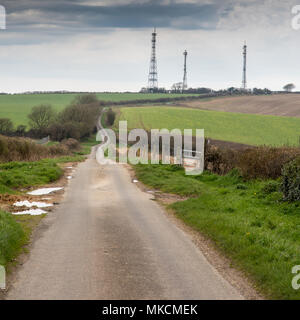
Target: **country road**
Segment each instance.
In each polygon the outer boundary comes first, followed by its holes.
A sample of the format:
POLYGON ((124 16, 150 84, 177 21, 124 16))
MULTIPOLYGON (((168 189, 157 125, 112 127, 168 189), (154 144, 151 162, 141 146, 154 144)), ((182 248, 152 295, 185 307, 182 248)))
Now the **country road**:
POLYGON ((120 165, 100 166, 95 159, 95 150, 87 161, 79 165, 75 176, 66 191, 64 200, 59 207, 45 218, 40 227, 43 231, 33 245, 28 259, 18 271, 13 285, 8 292, 6 299, 154 299, 244 299, 228 282, 226 282, 208 262, 186 234, 169 220, 158 204, 150 199, 151 195, 140 190, 132 181, 126 168, 120 165))

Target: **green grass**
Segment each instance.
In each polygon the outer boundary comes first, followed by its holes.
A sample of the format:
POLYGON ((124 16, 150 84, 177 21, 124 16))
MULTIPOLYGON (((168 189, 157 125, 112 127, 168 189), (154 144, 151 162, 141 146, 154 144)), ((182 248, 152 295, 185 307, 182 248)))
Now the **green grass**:
MULTIPOLYGON (((30 112, 33 106, 41 104, 52 104, 56 111, 61 111, 66 106, 78 95, 76 94, 20 94, 16 95, 0 95, 0 118, 10 118, 16 126, 21 124, 25 125, 28 124, 27 116, 30 112)), ((127 93, 100 93, 96 95, 100 100, 105 101, 115 101, 113 102, 124 101, 142 99, 157 99, 163 97, 174 97, 183 96, 176 94, 149 94, 127 93)))
POLYGON ((54 181, 58 179, 62 174, 62 169, 55 163, 51 161, 47 160, 42 160, 35 162, 11 162, 3 164, 0 164, 0 186, 7 189, 11 193, 15 190, 21 187, 26 187, 39 185, 43 185, 54 181))
POLYGON ((149 186, 166 192, 184 195, 193 195, 193 197, 185 201, 175 203, 170 206, 178 217, 196 230, 213 240, 217 247, 232 259, 233 266, 244 271, 267 297, 278 299, 300 299, 300 292, 293 289, 291 283, 293 276, 291 272, 293 266, 300 265, 300 224, 299 203, 287 203, 280 201, 283 195, 277 191, 265 188, 270 182, 262 182, 258 181, 244 182, 235 171, 228 175, 223 177, 207 173, 196 177, 186 176, 183 170, 176 167, 157 165, 139 165, 135 168, 138 179, 149 186))
POLYGON ((140 107, 138 108, 121 108, 119 116, 117 120, 128 120, 128 128, 163 129, 161 128, 174 129, 205 129, 205 136, 214 139, 234 142, 252 145, 270 145, 274 146, 287 145, 298 145, 300 134, 300 118, 244 114, 214 111, 198 110, 185 108, 167 107, 140 107))
POLYGON ((44 159, 39 161, 33 162, 11 162, 0 164, 0 194, 7 193, 12 194, 17 192, 21 188, 27 188, 25 187, 44 185, 55 181, 59 179, 63 173, 63 171, 58 164, 62 163, 75 162, 79 162, 84 161, 85 157, 81 155, 76 155, 72 156, 65 156, 57 158, 48 159, 44 159))
POLYGON ((14 218, 11 214, 1 211, 0 212, 0 265, 5 266, 19 253, 21 247, 25 244, 26 240, 26 235, 22 227, 14 218))

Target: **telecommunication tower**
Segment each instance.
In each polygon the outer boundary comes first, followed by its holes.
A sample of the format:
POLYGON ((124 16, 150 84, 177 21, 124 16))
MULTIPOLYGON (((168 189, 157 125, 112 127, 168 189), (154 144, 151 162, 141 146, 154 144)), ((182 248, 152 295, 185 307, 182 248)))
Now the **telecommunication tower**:
POLYGON ((157 38, 156 28, 154 28, 154 30, 152 34, 152 47, 151 56, 149 73, 148 80, 148 91, 151 92, 155 92, 158 87, 158 77, 157 68, 156 49, 156 36, 157 38))
POLYGON ((245 41, 243 48, 243 75, 242 88, 243 90, 247 90, 247 46, 245 41))
POLYGON ((184 73, 182 87, 182 92, 183 92, 188 88, 187 81, 187 56, 188 54, 186 49, 183 54, 184 56, 184 73))

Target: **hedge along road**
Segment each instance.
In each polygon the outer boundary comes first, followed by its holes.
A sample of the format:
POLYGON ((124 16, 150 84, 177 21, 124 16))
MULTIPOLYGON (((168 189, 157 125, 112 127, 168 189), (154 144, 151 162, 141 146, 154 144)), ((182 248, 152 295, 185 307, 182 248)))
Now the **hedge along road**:
POLYGON ((40 227, 40 236, 34 243, 29 258, 19 270, 14 283, 7 294, 7 299, 155 299, 243 299, 242 295, 225 280, 208 262, 189 237, 171 221, 157 204, 151 200, 151 195, 140 190, 132 181, 127 169, 121 165, 99 165, 95 158, 96 147, 87 161, 79 165, 74 178, 67 189, 63 203, 46 217, 40 227))

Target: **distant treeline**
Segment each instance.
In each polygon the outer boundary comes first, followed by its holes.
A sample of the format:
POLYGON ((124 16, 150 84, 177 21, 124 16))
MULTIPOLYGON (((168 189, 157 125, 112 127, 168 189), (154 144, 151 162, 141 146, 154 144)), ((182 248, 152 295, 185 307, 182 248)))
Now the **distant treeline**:
POLYGON ((10 118, 0 118, 0 134, 7 136, 13 136, 26 137, 38 139, 48 136, 55 141, 60 141, 71 138, 78 140, 89 136, 94 132, 96 132, 96 127, 97 121, 102 109, 102 105, 95 95, 91 94, 84 95, 78 95, 65 109, 58 113, 54 109, 50 104, 44 104, 33 107, 31 112, 28 116, 30 129, 28 131, 26 125, 20 125, 15 129, 10 118))

